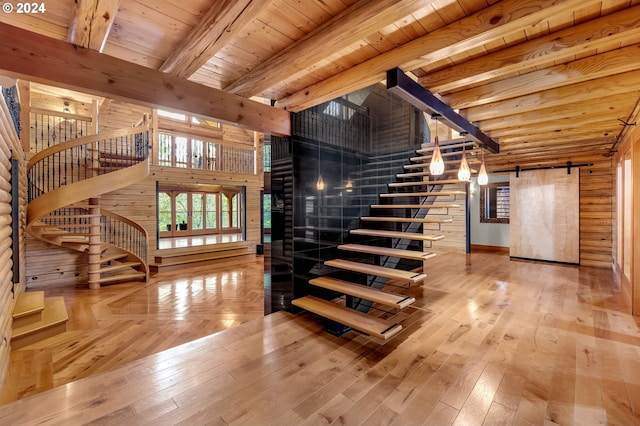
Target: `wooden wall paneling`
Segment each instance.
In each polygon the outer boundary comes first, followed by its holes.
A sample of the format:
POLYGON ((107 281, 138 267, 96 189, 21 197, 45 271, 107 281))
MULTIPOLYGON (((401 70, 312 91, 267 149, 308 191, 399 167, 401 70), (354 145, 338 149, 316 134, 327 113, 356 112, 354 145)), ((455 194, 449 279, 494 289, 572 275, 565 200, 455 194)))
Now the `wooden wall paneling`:
POLYGON ((580 260, 579 219, 579 173, 575 168, 570 175, 563 169, 523 171, 517 179, 514 172, 510 180, 511 193, 510 202, 510 255, 513 257, 571 263, 579 264, 580 260))
POLYGON ((632 252, 633 260, 632 264, 633 266, 630 292, 632 309, 632 314, 636 316, 640 316, 640 190, 640 131, 636 131, 632 146, 633 199, 631 201, 633 204, 633 216, 632 239, 633 243, 632 252))

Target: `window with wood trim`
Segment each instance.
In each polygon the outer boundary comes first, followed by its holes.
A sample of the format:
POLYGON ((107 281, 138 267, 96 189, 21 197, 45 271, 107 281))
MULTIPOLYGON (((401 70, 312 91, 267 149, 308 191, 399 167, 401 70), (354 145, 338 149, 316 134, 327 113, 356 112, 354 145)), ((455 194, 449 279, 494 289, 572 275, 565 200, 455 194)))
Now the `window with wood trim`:
POLYGON ((217 191, 197 191, 173 188, 158 188, 158 207, 157 211, 160 237, 167 237, 212 234, 230 232, 242 232, 241 215, 243 207, 241 190, 226 188, 217 191))

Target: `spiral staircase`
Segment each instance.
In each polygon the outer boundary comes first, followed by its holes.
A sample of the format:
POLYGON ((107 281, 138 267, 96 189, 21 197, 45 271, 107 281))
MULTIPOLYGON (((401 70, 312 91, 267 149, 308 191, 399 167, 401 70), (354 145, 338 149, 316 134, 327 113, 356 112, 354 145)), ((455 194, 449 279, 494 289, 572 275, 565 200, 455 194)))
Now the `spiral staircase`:
POLYGON ((87 253, 88 288, 97 289, 102 285, 122 281, 147 280, 149 275, 147 260, 148 246, 148 236, 146 230, 134 221, 100 207, 100 195, 124 188, 148 176, 149 164, 149 129, 147 124, 138 127, 101 133, 55 144, 36 153, 28 162, 28 184, 27 231, 31 236, 48 244, 87 253))

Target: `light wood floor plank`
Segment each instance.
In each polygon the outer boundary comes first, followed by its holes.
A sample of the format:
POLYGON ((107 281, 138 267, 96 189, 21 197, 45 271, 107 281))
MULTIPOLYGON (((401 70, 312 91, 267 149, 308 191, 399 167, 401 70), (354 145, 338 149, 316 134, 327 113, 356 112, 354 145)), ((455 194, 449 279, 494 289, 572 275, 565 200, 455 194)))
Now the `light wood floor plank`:
POLYGON ((380 317, 398 322, 404 330, 385 342, 351 331, 340 337, 329 335, 315 315, 280 312, 263 317, 262 260, 258 257, 253 264, 189 269, 159 274, 149 283, 113 285, 92 293, 77 289, 54 290, 67 299, 71 327, 66 333, 12 353, 10 375, 13 379, 2 393, 20 396, 21 400, 0 406, 0 424, 137 424, 304 425, 335 424, 399 425, 424 424, 640 424, 640 326, 626 311, 610 270, 509 260, 499 253, 456 254, 446 253, 429 260, 429 276, 422 285, 389 289, 415 298, 417 302, 398 313, 378 313, 380 317), (222 280, 235 274, 234 282, 222 280))

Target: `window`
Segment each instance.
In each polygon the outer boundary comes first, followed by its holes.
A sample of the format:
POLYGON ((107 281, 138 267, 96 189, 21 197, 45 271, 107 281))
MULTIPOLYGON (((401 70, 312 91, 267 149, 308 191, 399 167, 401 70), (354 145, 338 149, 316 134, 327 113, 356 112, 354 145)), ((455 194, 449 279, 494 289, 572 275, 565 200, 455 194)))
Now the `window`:
POLYGON ((263 169, 264 172, 271 172, 271 145, 265 144, 264 147, 263 169))
POLYGON ((213 191, 193 191, 178 189, 158 189, 158 207, 157 211, 160 237, 184 236, 206 234, 213 234, 221 232, 237 232, 242 230, 241 216, 242 208, 242 198, 240 190, 228 189, 213 191))

